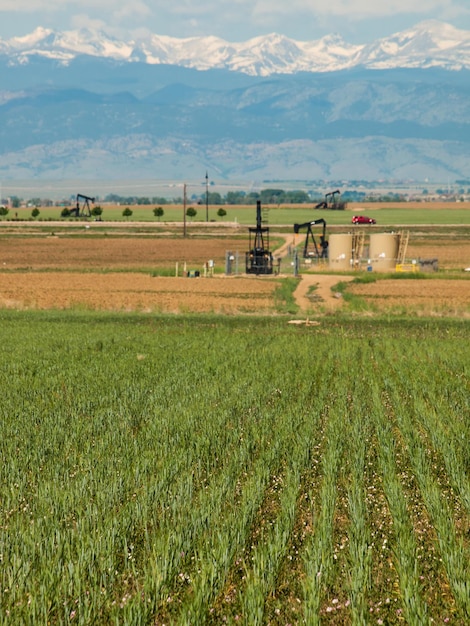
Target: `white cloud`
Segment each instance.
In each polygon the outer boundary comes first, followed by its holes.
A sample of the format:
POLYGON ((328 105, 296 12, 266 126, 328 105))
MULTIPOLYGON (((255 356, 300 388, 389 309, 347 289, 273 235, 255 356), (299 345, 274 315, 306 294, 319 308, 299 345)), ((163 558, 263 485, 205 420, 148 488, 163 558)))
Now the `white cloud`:
MULTIPOLYGON (((468 5, 468 0, 377 0, 373 2, 369 0, 288 0, 224 0, 183 0, 172 4, 165 0, 158 0, 151 3, 154 13, 164 10, 176 15, 198 16, 221 13, 242 13, 245 18, 249 15, 265 15, 276 16, 291 15, 297 11, 303 14, 318 15, 347 16, 352 17, 359 15, 366 17, 385 16, 398 13, 418 15, 432 11, 439 12, 445 11, 452 7, 468 5)), ((104 0, 96 0, 97 5, 101 4, 104 0)))
MULTIPOLYGON (((153 2, 151 7, 160 7, 156 12, 162 11, 175 18, 188 30, 193 28, 196 34, 218 34, 225 31, 222 35, 232 40, 246 38, 242 33, 263 33, 273 31, 284 33, 308 33, 307 38, 314 38, 320 29, 328 33, 342 29, 350 32, 361 29, 365 32, 367 22, 377 24, 382 19, 381 30, 390 33, 400 28, 409 27, 422 20, 432 18, 444 20, 452 17, 455 25, 465 27, 459 23, 457 18, 465 15, 470 16, 469 0, 369 0, 183 0, 172 5, 166 2, 153 2)), ((368 33, 372 39, 377 33, 368 33)))
POLYGON ((257 16, 289 16, 296 12, 322 17, 347 17, 351 19, 357 19, 385 17, 399 13, 416 15, 444 11, 458 4, 458 0, 418 0, 414 1, 406 0, 384 0, 380 1, 362 0, 288 0, 259 0, 254 2, 245 2, 247 8, 252 7, 253 14, 257 16))
POLYGON ((347 15, 352 17, 358 14, 369 17, 393 14, 398 12, 417 14, 432 11, 444 11, 460 5, 463 9, 466 1, 452 0, 391 0, 371 2, 371 0, 288 0, 220 0, 182 0, 172 3, 167 0, 154 0, 148 5, 143 2, 129 2, 129 0, 67 0, 66 7, 63 0, 1 0, 0 12, 25 12, 84 11, 89 8, 97 11, 106 10, 121 14, 123 16, 136 13, 143 16, 151 14, 158 15, 161 11, 177 15, 186 15, 191 18, 212 14, 243 11, 245 17, 250 14, 257 15, 276 15, 280 16, 298 11, 315 15, 347 15))
MULTIPOLYGON (((118 7, 113 11, 113 15, 116 19, 121 20, 128 20, 129 18, 133 20, 137 20, 144 19, 152 14, 151 9, 143 2, 135 1, 130 4, 126 2, 122 6, 118 7)), ((113 3, 114 7, 118 3, 113 3)))
POLYGON ((424 19, 433 18, 451 22, 458 27, 470 29, 470 0, 364 0, 174 0, 23 0, 0 0, 0 36, 4 30, 10 32, 12 25, 18 30, 28 28, 33 24, 64 30, 85 26, 107 30, 120 29, 124 32, 145 29, 151 32, 181 37, 214 34, 232 41, 240 41, 256 35, 275 31, 296 38, 312 39, 330 32, 342 32, 359 37, 360 30, 371 38, 411 26, 424 19))
POLYGON ((78 29, 85 28, 98 31, 103 30, 106 26, 106 21, 99 19, 94 19, 90 18, 87 14, 78 14, 71 17, 70 24, 73 29, 78 29))
POLYGON ((68 0, 66 8, 63 0, 2 0, 0 6, 0 11, 4 12, 8 11, 27 12, 43 12, 66 11, 74 11, 76 8, 84 10, 90 7, 107 8, 112 7, 115 3, 111 0, 68 0))

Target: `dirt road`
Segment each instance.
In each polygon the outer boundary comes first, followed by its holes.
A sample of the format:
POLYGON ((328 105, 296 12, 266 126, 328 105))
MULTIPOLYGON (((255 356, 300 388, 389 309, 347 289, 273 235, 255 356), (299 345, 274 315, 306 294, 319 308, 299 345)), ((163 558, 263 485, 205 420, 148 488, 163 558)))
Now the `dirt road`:
MULTIPOLYGON (((334 310, 342 305, 342 299, 340 294, 331 289, 339 282, 350 281, 354 277, 348 276, 344 276, 340 277, 335 275, 319 274, 312 275, 306 274, 301 274, 301 279, 299 285, 294 293, 294 297, 301 311, 305 312, 309 310, 323 308, 321 309, 334 310)), ((275 251, 274 257, 283 257, 287 256, 289 248, 295 244, 295 241, 291 235, 278 234, 275 235, 284 239, 285 243, 275 251)))
POLYGON ((303 274, 294 295, 297 304, 303 312, 317 308, 329 310, 334 310, 342 306, 343 302, 341 295, 332 289, 338 283, 352 280, 353 276, 344 276, 316 274, 314 275, 303 274), (316 289, 312 290, 313 286, 316 289))

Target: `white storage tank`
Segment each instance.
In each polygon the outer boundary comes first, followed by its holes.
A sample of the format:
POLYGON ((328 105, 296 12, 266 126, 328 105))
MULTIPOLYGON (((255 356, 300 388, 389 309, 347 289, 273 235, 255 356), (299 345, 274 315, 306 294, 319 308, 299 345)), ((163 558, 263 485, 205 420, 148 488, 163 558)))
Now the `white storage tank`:
POLYGON ((373 271, 394 271, 397 262, 400 240, 400 235, 397 233, 391 233, 375 234, 376 233, 370 235, 369 257, 369 265, 373 271))
POLYGON ((353 265, 353 235, 348 233, 349 234, 331 234, 329 238, 328 254, 329 258, 329 268, 336 270, 350 270, 353 265))

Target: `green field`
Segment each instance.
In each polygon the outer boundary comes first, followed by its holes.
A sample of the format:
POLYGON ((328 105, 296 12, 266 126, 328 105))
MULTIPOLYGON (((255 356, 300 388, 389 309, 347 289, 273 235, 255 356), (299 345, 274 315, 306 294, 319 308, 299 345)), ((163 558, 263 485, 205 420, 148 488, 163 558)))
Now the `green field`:
MULTIPOLYGON (((360 212, 376 219, 378 226, 425 224, 445 225, 449 224, 470 225, 470 209, 461 207, 458 203, 450 204, 448 208, 435 209, 428 205, 421 208, 411 208, 404 205, 393 208, 379 207, 365 210, 360 212)), ((303 207, 295 206, 266 207, 267 211, 264 215, 271 226, 301 223, 322 218, 330 225, 351 225, 351 218, 358 210, 333 211, 329 210, 314 210, 309 204, 303 207)), ((159 223, 163 226, 167 222, 183 222, 184 218, 183 207, 171 205, 162 207, 165 213, 160 220, 153 215, 153 206, 131 206, 132 216, 127 218, 122 215, 124 207, 108 207, 104 204, 102 219, 105 225, 107 221, 134 222, 139 221, 159 223)), ((222 218, 217 216, 218 206, 209 206, 209 220, 222 223, 226 222, 252 225, 256 223, 256 206, 223 205, 228 214, 222 218)), ((41 208, 39 216, 33 221, 55 220, 60 219, 61 208, 41 208)), ((12 209, 6 217, 1 217, 0 222, 12 221, 17 213, 20 220, 31 220, 31 209, 12 209)), ((187 218, 187 226, 207 221, 205 206, 191 205, 198 211, 194 219, 187 218)), ((77 221, 75 217, 64 221, 77 221)))
POLYGON ((334 316, 313 327, 288 326, 285 319, 202 316, 109 315, 82 312, 54 313, 0 312, 2 395, 0 429, 1 464, 0 499, 0 624, 22 624, 331 624, 467 624, 470 619, 470 393, 469 322, 455 320, 349 320, 334 316))

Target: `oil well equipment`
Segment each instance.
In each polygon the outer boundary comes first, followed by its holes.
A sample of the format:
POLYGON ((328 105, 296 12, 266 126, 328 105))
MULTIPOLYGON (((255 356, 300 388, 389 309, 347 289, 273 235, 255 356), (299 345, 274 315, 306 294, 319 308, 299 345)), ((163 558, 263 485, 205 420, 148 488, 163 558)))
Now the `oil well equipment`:
POLYGON ((96 199, 82 194, 77 194, 76 199, 76 206, 70 210, 70 215, 77 217, 91 217, 90 201, 93 205, 96 199))
POLYGON ((329 192, 325 194, 325 200, 315 205, 314 209, 342 210, 345 210, 347 202, 341 200, 340 197, 341 193, 340 190, 334 190, 336 191, 329 192))
POLYGON ((261 201, 257 200, 256 227, 249 227, 249 251, 246 252, 246 274, 273 274, 273 256, 269 249, 269 227, 262 225, 261 201))
POLYGON ((303 258, 307 259, 316 258, 328 258, 328 242, 326 238, 326 221, 323 219, 318 219, 302 224, 294 224, 294 233, 297 234, 301 231, 306 230, 306 235, 303 252, 303 258), (315 225, 322 225, 322 230, 318 244, 317 243, 313 229, 315 225))

